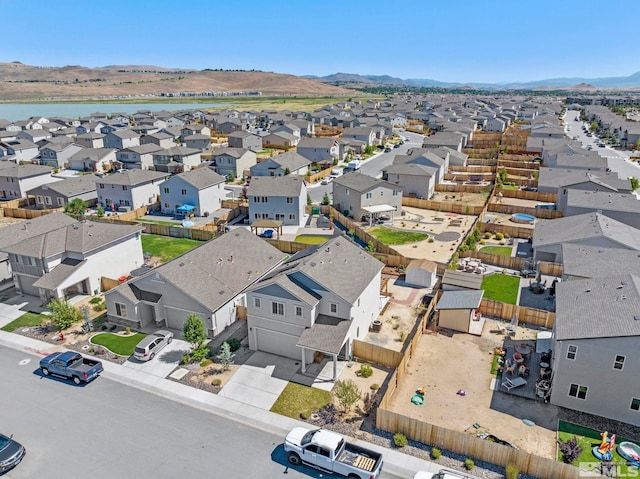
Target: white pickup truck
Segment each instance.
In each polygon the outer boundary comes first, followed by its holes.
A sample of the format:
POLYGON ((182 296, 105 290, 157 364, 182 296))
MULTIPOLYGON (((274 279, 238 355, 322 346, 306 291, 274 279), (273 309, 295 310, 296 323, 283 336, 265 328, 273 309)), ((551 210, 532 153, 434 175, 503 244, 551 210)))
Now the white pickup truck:
POLYGON ((379 477, 383 463, 381 454, 347 442, 341 435, 324 429, 312 429, 297 427, 290 431, 285 439, 284 448, 288 455, 288 459, 291 464, 296 465, 303 463, 321 470, 342 475, 352 479, 374 479, 379 477))

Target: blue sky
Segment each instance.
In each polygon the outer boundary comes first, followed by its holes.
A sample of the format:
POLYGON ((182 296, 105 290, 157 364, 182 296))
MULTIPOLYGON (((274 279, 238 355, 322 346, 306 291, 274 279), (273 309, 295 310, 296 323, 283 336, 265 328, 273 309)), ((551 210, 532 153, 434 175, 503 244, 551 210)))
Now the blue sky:
POLYGON ((30 65, 57 66, 153 65, 180 68, 256 69, 281 73, 324 75, 340 72, 389 75, 404 78, 428 78, 443 81, 472 82, 510 82, 562 77, 584 77, 627 76, 640 70, 640 37, 635 29, 640 13, 640 0, 612 0, 605 2, 590 0, 464 0, 460 1, 306 0, 224 0, 119 0, 99 1, 71 0, 0 0, 2 16, 0 61, 20 61, 30 65))

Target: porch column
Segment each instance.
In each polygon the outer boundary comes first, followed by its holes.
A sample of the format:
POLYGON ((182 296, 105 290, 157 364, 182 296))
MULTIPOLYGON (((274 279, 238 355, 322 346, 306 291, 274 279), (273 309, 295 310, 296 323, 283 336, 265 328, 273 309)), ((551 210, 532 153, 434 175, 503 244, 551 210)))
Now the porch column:
POLYGON ((301 363, 302 365, 301 372, 304 373, 306 372, 305 353, 305 348, 301 348, 301 363))
POLYGON ((334 354, 333 357, 333 380, 334 382, 337 378, 337 354, 334 354))

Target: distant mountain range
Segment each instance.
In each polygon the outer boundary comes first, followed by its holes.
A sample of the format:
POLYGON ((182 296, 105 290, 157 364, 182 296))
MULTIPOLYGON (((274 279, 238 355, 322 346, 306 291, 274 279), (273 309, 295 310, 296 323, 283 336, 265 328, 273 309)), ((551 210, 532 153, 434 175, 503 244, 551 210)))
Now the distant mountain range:
POLYGON ((640 89, 640 71, 629 76, 623 77, 584 78, 577 77, 573 78, 557 78, 526 82, 484 83, 469 82, 471 83, 443 82, 431 79, 403 79, 385 75, 365 75, 345 73, 338 73, 322 77, 308 75, 304 77, 328 83, 341 84, 360 84, 383 85, 446 88, 471 88, 497 90, 510 89, 576 89, 580 90, 615 89, 640 89))

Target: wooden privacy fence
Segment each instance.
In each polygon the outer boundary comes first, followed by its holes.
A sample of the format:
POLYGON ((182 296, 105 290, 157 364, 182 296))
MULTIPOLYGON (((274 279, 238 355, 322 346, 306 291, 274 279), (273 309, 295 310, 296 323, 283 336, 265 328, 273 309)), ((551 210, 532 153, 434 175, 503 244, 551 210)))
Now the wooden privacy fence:
POLYGON ((533 228, 526 228, 509 225, 502 223, 486 223, 484 222, 480 224, 480 229, 482 233, 489 232, 495 233, 499 232, 504 234, 508 234, 510 237, 519 238, 533 238, 533 228))
POLYGON ((520 324, 524 323, 549 329, 552 329, 555 319, 555 314, 549 311, 541 310, 510 304, 495 301, 486 299, 482 299, 479 310, 483 315, 491 317, 498 318, 505 320, 510 320, 516 315, 520 324))
POLYGON ((62 211, 62 209, 33 210, 29 209, 19 208, 4 208, 3 211, 4 216, 9 217, 24 219, 31 219, 49 214, 58 211, 62 211))
POLYGON ((101 291, 105 292, 110 290, 118 286, 121 282, 119 280, 106 277, 102 277, 100 278, 101 284, 101 291))
MULTIPOLYGON (((333 218, 349 231, 353 230, 355 236, 366 244, 373 244, 375 252, 395 256, 403 256, 392 248, 376 239, 376 238, 369 234, 360 227, 360 224, 343 215, 337 210, 331 206, 328 214, 333 216, 333 218)), ((404 197, 403 199, 403 205, 404 203, 404 197)))
POLYGON ((484 205, 468 205, 448 202, 444 202, 421 199, 406 197, 402 197, 402 206, 413 207, 423 209, 428 209, 440 212, 448 212, 471 215, 478 215, 482 213, 484 209, 484 205))
POLYGON ((393 350, 374 344, 357 340, 353 340, 353 356, 361 360, 390 368, 396 368, 400 362, 403 356, 401 352, 393 350))
POLYGON ((472 185, 450 184, 443 184, 439 183, 435 185, 435 192, 451 192, 456 193, 460 192, 465 193, 480 193, 490 191, 492 187, 483 185, 472 185))
POLYGON ((305 181, 309 184, 311 184, 330 176, 332 168, 328 168, 314 174, 304 176, 305 181))
POLYGON ((459 172, 463 173, 465 172, 473 174, 480 173, 496 173, 496 166, 468 166, 450 165, 448 169, 456 174, 459 172))
POLYGON ((479 259, 483 263, 514 270, 521 270, 524 262, 524 260, 516 257, 504 256, 487 253, 483 253, 479 251, 474 251, 468 250, 460 253, 460 258, 469 257, 479 259))
POLYGON ((216 237, 217 235, 216 231, 210 231, 192 228, 185 228, 179 225, 174 226, 153 224, 149 223, 135 223, 144 226, 144 233, 157 235, 168 236, 176 238, 185 238, 200 241, 207 241, 216 237))
POLYGON ((468 158, 467 161, 467 166, 494 166, 494 167, 498 164, 498 160, 494 158, 488 159, 472 158, 468 158))
POLYGON ((536 208, 500 203, 491 202, 487 206, 487 210, 490 212, 496 212, 506 214, 523 213, 544 219, 555 219, 563 217, 563 212, 558 210, 552 210, 544 208, 536 208))
POLYGON ((517 190, 508 190, 500 189, 495 193, 497 194, 498 192, 502 193, 503 197, 524 199, 537 201, 547 203, 555 203, 557 200, 557 194, 553 193, 548 193, 536 192, 517 190))

